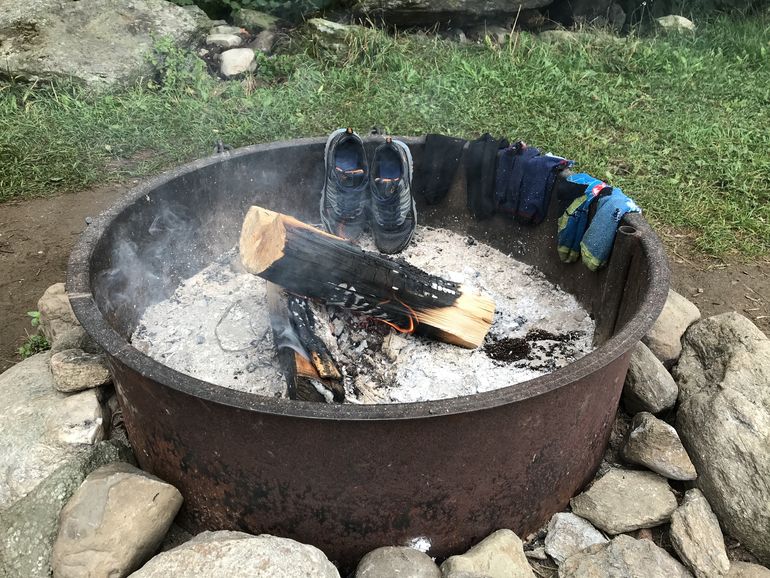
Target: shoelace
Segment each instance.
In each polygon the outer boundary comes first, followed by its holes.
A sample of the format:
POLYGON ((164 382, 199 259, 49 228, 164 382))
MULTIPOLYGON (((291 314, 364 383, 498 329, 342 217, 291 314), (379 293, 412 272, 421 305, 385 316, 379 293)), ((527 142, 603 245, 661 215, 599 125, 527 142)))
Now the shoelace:
MULTIPOLYGON (((347 191, 337 190, 338 194, 334 196, 334 207, 336 212, 343 218, 350 218, 358 216, 363 210, 360 196, 347 191)), ((355 177, 365 174, 363 169, 344 170, 338 167, 334 167, 338 174, 338 178, 340 183, 346 186, 353 186, 352 182, 355 177)))
POLYGON ((404 219, 404 209, 400 193, 399 186, 401 179, 397 178, 395 179, 375 179, 375 183, 382 183, 387 185, 386 189, 387 195, 383 196, 380 192, 380 188, 376 186, 373 195, 377 204, 377 219, 381 225, 387 228, 395 228, 402 224, 404 219))

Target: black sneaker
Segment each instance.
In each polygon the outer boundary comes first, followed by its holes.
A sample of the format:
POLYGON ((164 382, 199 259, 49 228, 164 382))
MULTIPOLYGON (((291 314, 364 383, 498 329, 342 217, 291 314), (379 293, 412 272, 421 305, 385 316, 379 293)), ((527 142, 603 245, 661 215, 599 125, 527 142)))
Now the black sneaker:
POLYGON ((354 240, 360 236, 366 224, 366 208, 368 200, 369 170, 362 140, 351 128, 334 130, 327 140, 324 157, 325 169, 325 180, 321 195, 320 206, 321 221, 328 232, 338 236, 354 240))
POLYGON ((413 162, 410 151, 406 144, 388 137, 385 143, 379 146, 374 154, 370 179, 371 200, 370 205, 370 225, 376 246, 381 252, 389 254, 400 252, 407 246, 413 235, 416 224, 416 208, 414 199, 411 193, 412 173, 413 162))

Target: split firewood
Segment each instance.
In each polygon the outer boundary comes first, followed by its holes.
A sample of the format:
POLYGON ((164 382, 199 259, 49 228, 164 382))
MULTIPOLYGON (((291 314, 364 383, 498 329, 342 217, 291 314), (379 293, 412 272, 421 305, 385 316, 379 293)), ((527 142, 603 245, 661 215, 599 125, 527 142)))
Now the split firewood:
POLYGON ((309 304, 302 298, 287 295, 278 285, 267 283, 267 301, 272 332, 280 366, 286 378, 289 399, 323 402, 344 402, 344 389, 341 372, 325 344, 314 332, 315 320, 309 304))
POLYGON ((246 270, 285 288, 287 292, 364 313, 389 325, 402 333, 416 332, 439 340, 474 349, 481 345, 492 323, 495 307, 491 299, 476 294, 464 286, 427 273, 403 261, 364 251, 352 243, 306 224, 292 217, 254 206, 246 214, 240 237, 240 255, 246 270))

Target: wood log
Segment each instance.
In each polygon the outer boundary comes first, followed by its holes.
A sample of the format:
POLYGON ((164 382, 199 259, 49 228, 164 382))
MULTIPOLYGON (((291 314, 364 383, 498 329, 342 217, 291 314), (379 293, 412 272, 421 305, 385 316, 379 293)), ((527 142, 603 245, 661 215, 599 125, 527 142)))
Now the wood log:
POLYGON ((287 382, 288 395, 290 399, 321 402, 344 402, 344 388, 340 371, 323 341, 313 332, 315 321, 309 305, 300 298, 286 295, 284 291, 276 285, 267 283, 267 301, 274 342, 280 366, 287 382), (293 312, 298 312, 299 318, 293 312))
POLYGON ((252 206, 245 217, 240 238, 241 261, 247 270, 283 287, 290 293, 319 300, 325 303, 358 311, 384 322, 402 333, 417 332, 447 342, 473 349, 481 345, 492 323, 495 306, 491 299, 476 294, 464 286, 427 273, 403 261, 364 251, 353 243, 320 230, 289 216, 252 206))

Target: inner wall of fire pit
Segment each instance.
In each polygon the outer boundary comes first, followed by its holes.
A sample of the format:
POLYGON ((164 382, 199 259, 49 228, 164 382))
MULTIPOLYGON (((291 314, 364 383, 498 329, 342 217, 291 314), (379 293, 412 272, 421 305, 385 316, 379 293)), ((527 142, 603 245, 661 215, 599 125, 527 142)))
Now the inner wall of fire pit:
MULTIPOLYGON (((459 170, 449 196, 440 205, 426 206, 418 196, 419 223, 470 236, 539 269, 548 279, 574 295, 596 320, 596 350, 577 361, 542 377, 471 396, 411 404, 337 405, 268 398, 215 386, 170 369, 137 351, 128 341, 146 307, 170 297, 181 281, 194 275, 236 244, 244 214, 253 203, 315 223, 323 174, 324 139, 309 139, 249 147, 187 165, 140 186, 88 227, 71 257, 68 284, 73 308, 84 327, 108 353, 128 433, 141 467, 178 486, 186 500, 179 520, 188 530, 234 529, 285 536, 314 544, 347 568, 372 548, 425 538, 432 556, 443 557, 461 550, 498 528, 507 527, 523 536, 538 528, 591 478, 601 459, 618 402, 630 350, 658 316, 668 290, 668 268, 658 239, 639 215, 630 215, 617 239, 609 267, 596 275, 579 264, 562 265, 554 248, 558 209, 553 201, 548 220, 536 227, 522 227, 503 216, 477 222, 466 212, 463 173, 459 170)), ((419 190, 423 139, 407 139, 415 160, 415 190, 419 190)))

